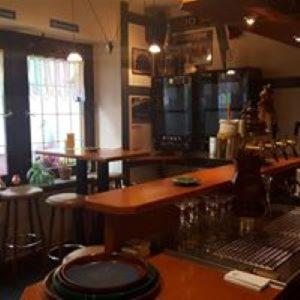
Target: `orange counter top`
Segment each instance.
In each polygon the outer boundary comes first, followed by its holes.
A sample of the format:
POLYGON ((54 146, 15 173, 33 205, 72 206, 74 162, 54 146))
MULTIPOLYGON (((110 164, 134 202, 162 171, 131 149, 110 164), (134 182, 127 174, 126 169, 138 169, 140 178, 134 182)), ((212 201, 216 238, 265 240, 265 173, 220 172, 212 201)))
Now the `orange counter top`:
MULTIPOLYGON (((125 215, 136 214, 160 207, 186 197, 198 196, 205 192, 221 187, 223 187, 230 184, 234 175, 234 168, 233 164, 210 169, 201 170, 183 175, 197 178, 202 184, 194 187, 181 187, 175 186, 170 178, 153 181, 133 186, 127 188, 110 191, 92 195, 86 197, 86 206, 91 209, 97 211, 107 214, 125 215)), ((282 159, 272 165, 263 168, 261 173, 272 175, 285 171, 300 167, 300 158, 289 158, 288 160, 282 159)))
MULTIPOLYGON (((159 300, 172 300, 176 299, 181 300, 193 300, 197 299, 214 300, 218 299, 227 300, 237 299, 250 300, 269 300, 274 299, 279 293, 279 291, 271 288, 267 288, 261 292, 256 292, 249 289, 228 283, 223 280, 223 273, 213 268, 204 266, 194 262, 164 254, 161 254, 150 259, 150 261, 160 272, 162 280, 162 286, 161 291, 156 299, 159 300)), ((43 283, 38 283, 25 289, 25 290, 21 298, 23 300, 44 300, 45 298, 43 291, 43 283)))

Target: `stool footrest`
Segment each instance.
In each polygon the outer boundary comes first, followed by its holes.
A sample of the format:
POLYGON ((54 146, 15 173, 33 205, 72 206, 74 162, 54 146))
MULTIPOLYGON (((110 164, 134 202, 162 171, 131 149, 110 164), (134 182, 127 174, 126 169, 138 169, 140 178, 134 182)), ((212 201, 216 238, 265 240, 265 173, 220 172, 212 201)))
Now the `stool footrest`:
POLYGON ((28 233, 26 234, 22 234, 18 235, 17 239, 17 243, 14 243, 12 238, 8 239, 5 244, 6 247, 10 249, 15 249, 13 248, 22 249, 29 249, 35 247, 40 244, 42 243, 42 239, 39 237, 34 233, 28 233), (18 243, 19 240, 22 240, 22 243, 18 243))
POLYGON ((84 246, 80 244, 72 243, 65 243, 61 245, 55 245, 50 248, 48 252, 48 256, 50 260, 55 261, 61 261, 65 256, 74 251, 80 249, 84 248, 84 246), (62 253, 60 255, 60 249, 62 249, 62 253))

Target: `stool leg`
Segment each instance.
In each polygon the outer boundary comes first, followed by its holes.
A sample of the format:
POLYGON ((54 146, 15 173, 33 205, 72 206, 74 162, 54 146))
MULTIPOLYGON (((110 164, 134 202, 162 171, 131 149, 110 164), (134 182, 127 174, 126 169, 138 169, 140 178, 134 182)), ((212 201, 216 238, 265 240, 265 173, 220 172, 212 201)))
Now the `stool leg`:
POLYGON ((45 236, 44 231, 43 224, 40 211, 39 202, 38 204, 39 199, 35 199, 34 201, 37 217, 38 223, 41 239, 41 243, 43 248, 45 244, 45 236))
POLYGON ((46 241, 43 224, 41 216, 39 202, 40 198, 32 200, 34 201, 34 202, 37 218, 39 230, 41 242, 41 246, 42 260, 42 268, 45 269, 47 264, 47 252, 46 241))
MULTIPOLYGON (((19 223, 18 206, 18 200, 13 200, 14 204, 14 224, 13 241, 13 255, 14 271, 16 271, 17 263, 17 249, 18 235, 19 223)), ((15 273, 16 275, 16 272, 15 273)))
POLYGON ((121 188, 122 186, 122 180, 121 179, 117 179, 116 182, 116 188, 121 188))
POLYGON ((59 251, 59 256, 62 261, 63 258, 63 254, 64 240, 65 223, 65 210, 62 208, 60 211, 60 234, 59 251))
POLYGON ((11 201, 7 201, 6 204, 6 210, 4 219, 4 223, 2 239, 2 258, 3 262, 4 262, 6 255, 6 243, 9 231, 10 215, 10 213, 11 201))
POLYGON ((29 227, 30 233, 34 233, 35 232, 34 229, 33 216, 32 207, 32 203, 30 198, 27 203, 28 214, 29 222, 29 227))

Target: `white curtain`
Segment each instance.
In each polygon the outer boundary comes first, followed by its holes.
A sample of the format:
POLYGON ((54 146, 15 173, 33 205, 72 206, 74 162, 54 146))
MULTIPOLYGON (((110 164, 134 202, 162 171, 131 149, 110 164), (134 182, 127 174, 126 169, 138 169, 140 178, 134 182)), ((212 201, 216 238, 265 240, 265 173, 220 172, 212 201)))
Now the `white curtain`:
POLYGON ((75 134, 76 146, 83 146, 84 136, 83 107, 83 103, 85 99, 84 80, 84 62, 70 62, 62 59, 48 58, 37 56, 29 56, 27 60, 28 64, 29 96, 31 127, 31 140, 32 150, 63 147, 67 133, 71 132, 75 134))
POLYGON ((6 174, 7 167, 6 156, 6 140, 5 123, 4 112, 5 114, 4 107, 4 67, 3 56, 3 52, 0 48, 0 175, 6 174))

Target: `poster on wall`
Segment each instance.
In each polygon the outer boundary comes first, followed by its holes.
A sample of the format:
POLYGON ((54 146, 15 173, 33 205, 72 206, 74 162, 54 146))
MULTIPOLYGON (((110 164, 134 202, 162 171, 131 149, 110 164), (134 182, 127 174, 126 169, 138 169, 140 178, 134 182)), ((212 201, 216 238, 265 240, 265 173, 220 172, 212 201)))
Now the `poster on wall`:
POLYGON ((130 127, 130 150, 151 150, 152 146, 152 136, 151 113, 151 100, 149 96, 139 95, 133 95, 129 96, 130 118, 129 117, 130 124, 129 129, 130 127))
POLYGON ((185 61, 187 63, 198 66, 208 65, 212 64, 213 54, 213 30, 192 30, 189 31, 177 33, 172 34, 171 41, 170 52, 174 55, 178 57, 182 57, 185 61))
POLYGON ((147 75, 147 76, 151 75, 152 62, 151 61, 152 57, 148 50, 144 49, 136 48, 132 48, 132 73, 138 75, 147 75))

